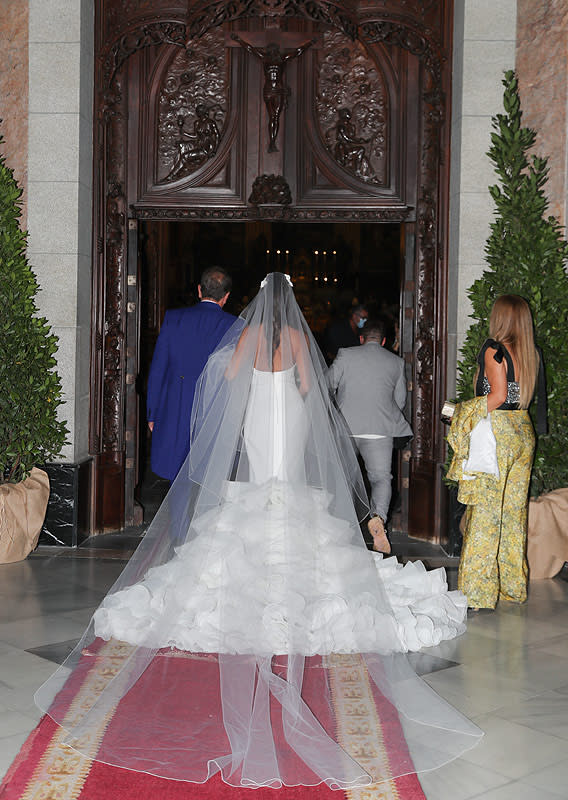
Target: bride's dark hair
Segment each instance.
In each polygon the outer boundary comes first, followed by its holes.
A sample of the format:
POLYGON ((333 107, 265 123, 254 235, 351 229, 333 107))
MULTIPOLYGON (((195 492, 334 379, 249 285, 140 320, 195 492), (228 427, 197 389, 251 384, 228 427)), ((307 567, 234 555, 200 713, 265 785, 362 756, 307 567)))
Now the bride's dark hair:
POLYGON ((273 312, 272 331, 272 356, 274 356, 280 345, 281 337, 282 318, 280 305, 275 305, 273 312))
POLYGON ((287 313, 292 292, 292 287, 287 276, 282 273, 275 272, 271 274, 273 293, 272 322, 272 345, 271 349, 273 358, 281 343, 282 325, 282 319, 284 314, 287 326, 297 330, 296 326, 290 326, 289 316, 287 313))

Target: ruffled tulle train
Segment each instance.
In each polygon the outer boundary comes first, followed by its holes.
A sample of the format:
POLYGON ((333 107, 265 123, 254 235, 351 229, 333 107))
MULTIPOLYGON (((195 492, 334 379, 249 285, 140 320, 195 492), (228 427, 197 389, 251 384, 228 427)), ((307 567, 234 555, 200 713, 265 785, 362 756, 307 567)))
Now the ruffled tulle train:
POLYGON ((225 500, 219 507, 194 520, 188 541, 176 548, 173 560, 149 570, 142 581, 107 597, 95 616, 95 633, 103 639, 115 638, 132 644, 158 648, 169 646, 192 652, 275 654, 297 652, 303 655, 414 650, 463 634, 468 602, 460 592, 448 592, 444 569, 427 571, 421 562, 399 564, 395 558, 384 558, 352 544, 354 533, 347 522, 329 513, 330 497, 324 492, 271 479, 264 484, 228 483, 225 500), (383 592, 369 588, 383 584, 392 608, 384 609, 383 592), (167 605, 171 622, 166 631, 160 623, 167 605))

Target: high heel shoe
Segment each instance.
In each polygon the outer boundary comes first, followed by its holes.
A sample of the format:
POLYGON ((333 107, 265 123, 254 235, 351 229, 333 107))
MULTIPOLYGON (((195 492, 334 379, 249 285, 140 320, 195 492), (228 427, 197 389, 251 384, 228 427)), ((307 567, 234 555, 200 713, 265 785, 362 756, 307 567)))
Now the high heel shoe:
POLYGON ((368 523, 368 529, 373 539, 373 550, 388 555, 391 553, 391 545, 387 537, 384 522, 380 516, 373 516, 368 523))

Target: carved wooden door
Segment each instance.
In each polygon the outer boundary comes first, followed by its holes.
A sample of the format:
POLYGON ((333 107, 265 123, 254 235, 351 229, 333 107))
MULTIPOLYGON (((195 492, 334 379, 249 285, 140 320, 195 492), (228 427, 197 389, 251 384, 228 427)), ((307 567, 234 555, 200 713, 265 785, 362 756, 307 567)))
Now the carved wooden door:
POLYGON ((438 468, 443 456, 443 440, 435 412, 444 394, 445 264, 439 242, 444 242, 447 130, 443 118, 451 21, 447 3, 426 2, 384 2, 360 6, 314 1, 269 0, 243 3, 198 3, 139 0, 98 0, 97 130, 98 182, 93 364, 95 379, 92 403, 91 444, 97 463, 95 486, 99 530, 132 521, 136 454, 136 379, 140 322, 138 318, 137 227, 140 220, 173 219, 203 220, 388 221, 404 224, 406 261, 403 291, 403 341, 412 391, 413 446, 404 459, 410 502, 409 529, 428 538, 439 538, 442 507, 438 468))

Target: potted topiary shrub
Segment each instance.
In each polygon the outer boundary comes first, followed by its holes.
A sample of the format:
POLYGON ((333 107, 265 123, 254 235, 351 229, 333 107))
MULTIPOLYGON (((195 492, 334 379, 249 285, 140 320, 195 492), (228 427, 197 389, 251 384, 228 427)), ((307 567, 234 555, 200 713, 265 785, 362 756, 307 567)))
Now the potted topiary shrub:
POLYGON ((4 159, 0 154, 0 564, 24 559, 35 547, 42 527, 49 496, 49 482, 47 474, 38 467, 59 453, 65 443, 67 431, 65 424, 57 418, 57 410, 62 402, 60 380, 54 368, 57 341, 45 319, 38 316, 35 301, 38 284, 26 258, 26 234, 20 227, 20 199, 22 193, 4 159))
MULTIPOLYGON (((500 183, 488 188, 497 210, 485 248, 487 267, 480 279, 474 282, 467 292, 471 301, 473 322, 468 330, 458 365, 457 400, 462 401, 472 396, 477 354, 488 334, 489 313, 497 296, 508 293, 521 295, 528 301, 534 318, 536 341, 542 350, 546 372, 548 404, 548 434, 538 437, 530 489, 532 498, 562 497, 562 503, 568 511, 568 436, 566 427, 568 416, 568 350, 566 346, 565 321, 568 315, 568 277, 565 270, 568 248, 561 226, 553 216, 546 216, 548 203, 544 190, 548 175, 547 160, 529 153, 535 142, 536 132, 521 125, 522 115, 516 76, 512 70, 504 75, 504 113, 494 116, 489 154, 500 183)), ((537 511, 532 501, 529 510, 529 565, 531 529, 537 511)), ((535 420, 535 403, 530 411, 535 420)))

